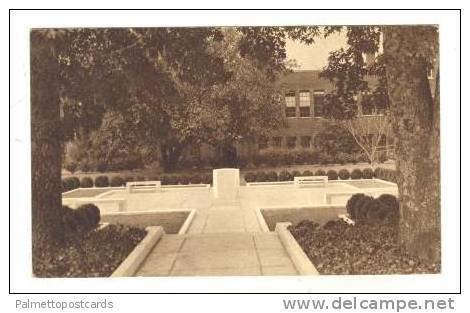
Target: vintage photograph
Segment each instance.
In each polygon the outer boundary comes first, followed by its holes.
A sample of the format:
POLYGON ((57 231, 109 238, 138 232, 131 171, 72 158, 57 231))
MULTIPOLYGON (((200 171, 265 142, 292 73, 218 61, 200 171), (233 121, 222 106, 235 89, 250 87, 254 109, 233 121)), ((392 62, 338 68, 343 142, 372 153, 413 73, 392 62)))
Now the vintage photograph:
POLYGON ((32 273, 35 278, 56 277, 251 276, 441 274, 440 113, 439 78, 439 26, 433 25, 301 25, 297 26, 73 28, 34 28, 30 30, 30 85, 32 220, 32 273))

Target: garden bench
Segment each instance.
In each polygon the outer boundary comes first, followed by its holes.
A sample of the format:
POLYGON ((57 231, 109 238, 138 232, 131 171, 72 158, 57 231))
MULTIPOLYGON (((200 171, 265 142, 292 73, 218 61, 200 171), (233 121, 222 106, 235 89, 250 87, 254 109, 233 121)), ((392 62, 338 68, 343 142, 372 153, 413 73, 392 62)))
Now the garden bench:
POLYGON ((132 193, 132 190, 137 187, 146 187, 151 186, 155 187, 155 191, 158 192, 162 191, 161 190, 161 181, 136 181, 132 182, 128 182, 127 181, 126 186, 128 193, 132 193))
POLYGON ((302 187, 306 187, 310 186, 317 185, 320 183, 325 187, 328 182, 328 176, 302 176, 300 177, 294 177, 294 184, 295 186, 300 188, 302 187))

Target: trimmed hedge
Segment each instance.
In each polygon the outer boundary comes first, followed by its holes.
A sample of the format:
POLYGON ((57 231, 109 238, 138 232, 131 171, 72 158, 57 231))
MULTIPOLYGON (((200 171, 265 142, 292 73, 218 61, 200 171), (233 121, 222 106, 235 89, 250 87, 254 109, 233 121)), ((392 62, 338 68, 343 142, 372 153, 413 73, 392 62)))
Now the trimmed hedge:
POLYGON ((326 176, 326 172, 324 171, 325 170, 319 169, 315 172, 314 176, 326 176))
POLYGON ((80 187, 83 188, 90 188, 94 186, 92 178, 88 177, 83 177, 82 179, 81 177, 80 183, 80 187))
POLYGON ((63 222, 64 228, 67 233, 84 232, 88 232, 94 229, 98 226, 100 219, 100 212, 99 208, 95 205, 90 203, 91 204, 84 204, 80 206, 74 210, 67 206, 63 206, 63 222))
POLYGON ((326 175, 328 176, 328 180, 337 180, 338 178, 338 173, 334 170, 331 169, 327 171, 326 175))
POLYGON ((397 199, 395 196, 388 194, 384 194, 375 199, 362 193, 353 195, 348 201, 346 205, 346 209, 350 217, 354 220, 383 221, 391 221, 395 222, 398 221, 399 213, 399 204, 397 199))
POLYGON ((313 176, 313 174, 310 170, 305 170, 302 174, 302 176, 305 176, 303 177, 308 176, 313 176))
POLYGON ((296 170, 293 170, 291 174, 292 178, 294 177, 298 177, 302 176, 300 171, 296 170))
POLYGON ((341 169, 338 173, 339 178, 342 180, 348 180, 350 178, 350 174, 348 170, 346 169, 341 169))
POLYGON ((109 181, 108 176, 100 175, 102 176, 97 176, 94 181, 94 185, 97 187, 108 187, 109 185, 109 181))
POLYGON ((367 179, 372 179, 374 177, 374 173, 372 169, 368 168, 367 168, 362 171, 362 178, 367 179))
POLYGON ((119 176, 115 176, 111 178, 110 182, 110 186, 115 187, 120 187, 125 185, 125 182, 123 178, 119 176))
POLYGON ((71 176, 73 177, 67 177, 63 179, 62 180, 62 190, 63 192, 68 191, 79 188, 80 186, 80 181, 77 177, 71 176))
POLYGON ((292 175, 288 172, 289 171, 284 170, 279 173, 279 181, 289 181, 293 179, 292 175))
POLYGON ((351 179, 361 179, 363 176, 363 171, 362 171, 359 169, 354 169, 351 173, 351 179))

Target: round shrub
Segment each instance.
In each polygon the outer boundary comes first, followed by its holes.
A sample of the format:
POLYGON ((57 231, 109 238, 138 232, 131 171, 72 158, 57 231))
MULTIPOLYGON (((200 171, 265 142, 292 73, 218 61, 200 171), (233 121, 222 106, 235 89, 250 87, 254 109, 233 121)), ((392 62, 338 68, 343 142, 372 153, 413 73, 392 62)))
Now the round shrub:
POLYGON ((75 217, 75 213, 73 209, 68 206, 62 206, 63 213, 62 218, 64 229, 66 233, 73 232, 77 231, 79 226, 77 221, 75 217))
POLYGON ((107 176, 103 176, 97 176, 94 181, 94 185, 97 187, 108 187, 109 185, 109 180, 107 176))
POLYGON ((291 176, 294 177, 299 177, 301 176, 301 172, 297 170, 295 170, 291 172, 291 176))
POLYGON ((365 218, 368 220, 373 221, 379 221, 384 219, 384 213, 386 212, 381 206, 381 202, 376 199, 372 199, 372 200, 365 203, 363 209, 365 214, 365 218))
POLYGON ((380 204, 380 205, 384 212, 384 219, 387 219, 398 220, 399 216, 399 204, 398 199, 393 195, 387 194, 383 194, 377 198, 377 200, 380 204))
POLYGON ((66 179, 62 179, 62 192, 65 192, 71 190, 70 182, 66 179))
POLYGON ((89 229, 94 229, 99 224, 100 220, 100 212, 99 208, 95 205, 90 203, 91 204, 84 204, 78 207, 77 211, 83 210, 85 213, 87 217, 87 221, 88 223, 89 229))
POLYGON ((351 219, 357 219, 357 213, 358 213, 356 209, 357 208, 357 204, 359 201, 361 199, 365 197, 365 194, 361 193, 357 194, 355 194, 350 197, 352 198, 349 198, 346 204, 346 209, 351 219))
POLYGON ((317 171, 316 169, 314 176, 326 176, 326 172, 323 170, 322 169, 318 169, 317 171))
POLYGON ((328 176, 328 180, 337 180, 338 178, 338 173, 334 170, 328 170, 326 174, 328 176))
POLYGON ((284 170, 280 172, 279 177, 279 181, 288 181, 292 180, 292 176, 291 175, 288 171, 284 170))
POLYGON ((360 193, 361 194, 356 194, 351 197, 348 201, 346 205, 346 209, 351 218, 355 220, 363 220, 367 218, 370 210, 373 210, 377 208, 369 203, 376 200, 372 197, 368 196, 364 194, 360 193))
POLYGON ((361 179, 363 176, 363 172, 359 169, 354 169, 351 173, 351 179, 361 179))
POLYGON ((77 208, 74 212, 75 216, 78 226, 79 230, 87 232, 97 227, 100 220, 100 212, 97 206, 93 204, 83 204, 77 208))
POLYGON ((278 176, 277 172, 273 171, 271 171, 267 173, 267 180, 270 182, 274 182, 278 181, 278 176))
POLYGON ((255 182, 256 180, 256 175, 252 172, 247 172, 244 176, 245 181, 248 183, 255 182))
POLYGON ((313 176, 313 174, 310 170, 306 170, 300 175, 303 176, 313 176))
POLYGON ((267 174, 263 171, 261 171, 256 173, 256 182, 266 182, 267 180, 267 174))
POLYGON ((80 183, 80 187, 83 188, 88 188, 93 187, 93 182, 92 178, 88 177, 83 177, 82 179, 81 177, 80 183))
POLYGON ((355 206, 355 211, 356 219, 366 219, 368 214, 369 204, 372 201, 374 201, 374 198, 370 196, 364 195, 365 196, 360 198, 356 201, 355 206))
POLYGON ((350 174, 348 170, 346 169, 341 169, 338 173, 339 178, 342 180, 346 180, 350 178, 350 174))
POLYGON ((76 177, 72 176, 74 177, 68 177, 63 179, 62 182, 62 187, 63 191, 68 191, 79 188, 80 186, 80 180, 76 177))
POLYGON ((373 169, 367 168, 362 171, 362 178, 367 179, 372 179, 374 175, 373 171, 371 170, 373 169))
POLYGON ((118 176, 115 176, 111 178, 110 182, 110 186, 115 187, 119 187, 125 185, 124 179, 122 177, 118 176))

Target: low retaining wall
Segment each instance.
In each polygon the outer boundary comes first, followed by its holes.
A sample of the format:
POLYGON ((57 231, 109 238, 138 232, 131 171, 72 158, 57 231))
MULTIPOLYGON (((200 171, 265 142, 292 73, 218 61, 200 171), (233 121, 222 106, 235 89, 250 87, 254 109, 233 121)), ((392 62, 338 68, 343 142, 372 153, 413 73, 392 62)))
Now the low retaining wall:
POLYGON ((277 223, 275 231, 277 232, 280 239, 287 253, 291 259, 300 275, 319 275, 317 270, 291 233, 287 228, 292 224, 290 223, 277 223))
POLYGON ((112 274, 110 277, 132 277, 136 272, 139 268, 142 263, 155 245, 165 233, 161 226, 152 227, 146 227, 147 234, 144 238, 134 249, 112 274))

